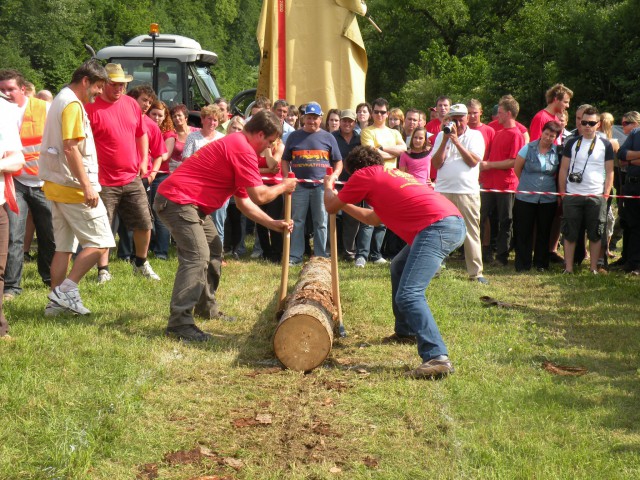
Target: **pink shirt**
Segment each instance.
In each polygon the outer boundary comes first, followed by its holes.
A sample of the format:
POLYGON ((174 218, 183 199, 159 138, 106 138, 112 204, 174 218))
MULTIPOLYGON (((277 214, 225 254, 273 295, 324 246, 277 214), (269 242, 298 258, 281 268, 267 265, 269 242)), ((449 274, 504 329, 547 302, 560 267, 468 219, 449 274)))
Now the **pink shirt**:
POLYGON ((95 141, 99 168, 98 173, 99 183, 103 186, 120 186, 129 184, 138 176, 140 163, 137 150, 136 139, 145 135, 143 125, 141 109, 133 98, 124 95, 114 103, 110 103, 97 96, 95 102, 84 105, 88 115, 95 141))
POLYGON ((411 174, 419 181, 425 184, 429 183, 430 178, 431 162, 432 154, 425 152, 418 153, 404 152, 399 159, 399 167, 403 167, 407 169, 407 173, 411 174))
POLYGON ((192 204, 196 206, 205 214, 209 214, 221 207, 231 195, 236 195, 245 198, 249 196, 244 188, 263 185, 258 168, 258 156, 248 142, 246 136, 241 133, 228 135, 217 141, 207 144, 183 162, 158 188, 159 193, 175 203, 185 205, 192 204))
POLYGON ((370 205, 384 224, 411 246, 416 235, 425 228, 449 216, 462 216, 457 208, 447 199, 424 184, 419 182, 412 176, 396 169, 385 170, 383 166, 377 165, 357 170, 350 178, 338 194, 338 198, 345 203, 354 204, 364 200, 370 205))

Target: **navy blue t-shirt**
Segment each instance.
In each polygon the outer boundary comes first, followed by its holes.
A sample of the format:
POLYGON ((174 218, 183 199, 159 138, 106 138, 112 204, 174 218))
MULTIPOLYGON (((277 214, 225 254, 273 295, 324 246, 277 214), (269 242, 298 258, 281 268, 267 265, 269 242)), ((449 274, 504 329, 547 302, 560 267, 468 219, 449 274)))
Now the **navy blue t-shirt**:
MULTIPOLYGON (((325 130, 319 130, 313 133, 309 133, 301 129, 290 133, 286 140, 285 149, 283 156, 283 160, 290 162, 290 169, 298 179, 322 180, 326 174, 326 169, 342 159, 338 145, 334 136, 325 130)), ((322 184, 301 183, 301 186, 311 188, 322 184)))

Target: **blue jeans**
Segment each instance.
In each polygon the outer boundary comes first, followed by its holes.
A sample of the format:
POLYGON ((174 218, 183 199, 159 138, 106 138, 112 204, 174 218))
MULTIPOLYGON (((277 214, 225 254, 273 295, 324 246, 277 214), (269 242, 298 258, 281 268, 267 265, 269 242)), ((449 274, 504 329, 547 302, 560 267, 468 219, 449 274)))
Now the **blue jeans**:
POLYGON ((215 226, 221 241, 224 245, 224 227, 227 216, 227 210, 230 200, 228 199, 218 210, 214 211, 211 215, 212 220, 215 226))
POLYGON ((292 194, 292 218, 294 222, 294 227, 291 236, 290 259, 290 263, 301 263, 304 253, 304 233, 305 221, 308 210, 310 207, 313 221, 314 241, 314 256, 327 257, 326 247, 328 215, 324 205, 324 186, 319 186, 310 188, 300 185, 292 194))
POLYGON ((7 208, 9 220, 9 244, 7 261, 4 278, 5 278, 4 293, 20 294, 22 292, 21 283, 24 259, 24 240, 28 211, 31 210, 33 220, 35 225, 38 242, 38 252, 37 261, 39 274, 45 284, 50 284, 50 266, 55 250, 51 211, 50 204, 40 187, 28 187, 15 180, 16 199, 20 212, 16 214, 7 208))
POLYGON ((425 362, 440 355, 448 355, 447 350, 425 296, 426 289, 444 259, 464 242, 466 231, 464 219, 451 215, 429 226, 417 234, 412 245, 406 245, 391 263, 392 305, 395 318, 395 333, 399 335, 416 335, 418 345, 418 353, 425 362))

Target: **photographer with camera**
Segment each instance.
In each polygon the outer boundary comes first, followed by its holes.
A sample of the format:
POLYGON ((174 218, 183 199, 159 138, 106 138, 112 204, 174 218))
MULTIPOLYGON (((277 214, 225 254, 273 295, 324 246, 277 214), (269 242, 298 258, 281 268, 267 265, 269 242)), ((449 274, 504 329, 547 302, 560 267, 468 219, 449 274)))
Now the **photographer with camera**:
POLYGON ((464 243, 465 260, 469 279, 484 284, 489 284, 482 274, 483 268, 480 238, 480 204, 479 165, 484 155, 485 147, 483 136, 479 131, 468 128, 468 110, 464 104, 454 104, 450 109, 434 142, 432 161, 432 168, 437 170, 437 179, 434 190, 449 199, 458 208, 464 219, 466 227, 466 235, 464 243))
POLYGON ((584 110, 580 123, 581 135, 568 139, 565 145, 558 177, 558 190, 560 194, 598 195, 597 197, 579 196, 570 196, 562 197, 563 212, 562 225, 562 232, 564 236, 565 273, 573 273, 574 257, 577 238, 582 234, 581 228, 582 223, 586 228, 587 237, 589 241, 590 261, 590 271, 594 274, 598 273, 597 261, 599 256, 602 232, 606 223, 606 202, 613 183, 613 167, 614 151, 609 141, 595 134, 599 126, 599 113, 596 108, 590 107, 584 110))

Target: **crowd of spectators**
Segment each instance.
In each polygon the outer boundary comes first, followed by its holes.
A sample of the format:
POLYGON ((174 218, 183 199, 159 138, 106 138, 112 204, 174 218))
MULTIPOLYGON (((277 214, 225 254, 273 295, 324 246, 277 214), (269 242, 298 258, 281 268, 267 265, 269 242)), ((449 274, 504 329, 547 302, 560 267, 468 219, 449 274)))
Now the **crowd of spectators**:
MULTIPOLYGON (((510 94, 500 98, 487 119, 479 100, 454 101, 444 94, 425 110, 392 108, 384 97, 354 105, 320 105, 312 101, 298 106, 258 96, 243 115, 230 115, 228 100, 220 98, 200 111, 200 127, 189 126, 186 105, 165 105, 149 86, 135 87, 125 95, 130 78, 119 65, 108 64, 102 88, 76 97, 86 104, 74 113, 78 131, 70 134, 63 115, 62 140, 89 138, 81 122, 88 121, 92 131, 91 146, 95 143, 98 183, 93 186, 104 205, 114 236, 122 242, 119 255, 133 264, 133 273, 151 280, 159 280, 147 259, 148 252, 158 261, 170 258, 170 229, 152 209, 159 187, 179 169, 183 162, 204 146, 241 131, 251 117, 264 110, 273 112, 281 124, 283 136, 259 158, 259 171, 265 186, 277 184, 292 171, 299 182, 292 199, 291 265, 302 264, 305 255, 328 256, 327 213, 323 200, 323 179, 329 166, 336 173, 338 191, 350 176, 341 164, 357 145, 373 147, 383 159, 385 170, 399 169, 449 199, 460 212, 465 222, 464 256, 469 279, 486 285, 483 265, 508 266, 513 252, 516 271, 546 271, 554 261, 564 263, 564 272, 570 275, 589 251, 591 274, 605 274, 619 238, 623 240, 622 257, 616 264, 638 276, 640 270, 640 199, 617 200, 619 219, 614 219, 610 193, 640 196, 640 114, 632 110, 621 118, 627 140, 621 145, 612 137, 613 116, 586 104, 577 108, 575 131, 566 130, 572 91, 560 83, 548 89, 546 106, 533 117, 528 128, 518 121, 519 104, 510 94), (563 241, 564 259, 557 254, 560 237, 563 241)), ((34 92, 18 70, 0 70, 0 90, 8 99, 2 102, 3 111, 13 108, 23 147, 24 165, 13 177, 19 212, 8 209, 8 245, 0 254, 7 253, 3 297, 6 302, 21 293, 22 263, 31 259, 28 249, 36 227, 38 271, 43 281, 53 289, 46 314, 55 315, 65 310, 57 298, 77 291, 77 283, 63 285, 67 274, 51 278, 56 249, 51 204, 60 197, 37 172, 47 125, 51 102, 57 102, 48 91, 34 92)), ((253 256, 277 263, 281 262, 282 234, 254 224, 240 213, 232 198, 210 215, 220 239, 214 253, 220 262, 246 254, 245 236, 255 232, 253 256)), ((366 225, 344 212, 340 213, 339 244, 343 257, 362 269, 369 263, 384 264, 401 250, 405 242, 383 224, 366 225)), ((82 244, 82 248, 99 248, 98 281, 104 284, 112 279, 108 266, 110 241, 82 244)), ((272 218, 282 218, 282 196, 259 207, 272 218)), ((85 313, 78 293, 75 313, 85 313)), ((81 182, 74 187, 88 195, 88 187, 81 182)), ((371 208, 363 201, 359 207, 371 208)))

